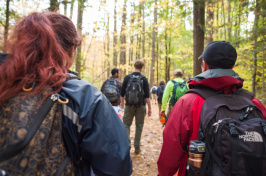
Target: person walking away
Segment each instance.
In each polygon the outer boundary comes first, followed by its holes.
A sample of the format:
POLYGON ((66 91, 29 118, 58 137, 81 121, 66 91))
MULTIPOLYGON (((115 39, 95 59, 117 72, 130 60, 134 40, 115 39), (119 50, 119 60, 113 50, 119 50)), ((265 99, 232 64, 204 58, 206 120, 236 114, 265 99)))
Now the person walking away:
POLYGON ((148 106, 148 116, 151 116, 151 106, 149 96, 149 84, 147 79, 143 74, 142 76, 141 72, 144 66, 144 61, 142 60, 136 60, 134 64, 135 71, 134 72, 130 74, 125 76, 122 86, 121 93, 121 106, 123 109, 124 105, 124 101, 126 101, 125 106, 124 113, 123 122, 126 128, 127 133, 130 144, 131 146, 130 133, 130 127, 132 124, 132 122, 135 115, 135 122, 136 126, 135 137, 134 141, 135 153, 138 154, 141 152, 140 148, 141 142, 140 144, 141 136, 144 124, 144 118, 146 114, 146 102, 148 106))
POLYGON ((158 88, 157 89, 157 93, 156 91, 158 104, 159 112, 159 121, 161 119, 160 115, 162 103, 162 99, 165 88, 165 81, 163 80, 161 80, 158 88))
POLYGON ((215 41, 208 44, 203 53, 198 59, 202 59, 202 73, 189 80, 189 92, 181 97, 174 107, 171 113, 163 133, 163 143, 160 155, 157 164, 158 166, 159 176, 167 176, 175 174, 178 170, 178 176, 184 176, 187 168, 188 176, 193 171, 195 176, 199 175, 199 172, 204 175, 220 175, 224 176, 231 175, 266 175, 262 168, 265 168, 265 160, 261 159, 265 154, 266 135, 265 130, 266 109, 262 103, 250 92, 242 88, 244 80, 233 70, 237 57, 237 53, 235 49, 229 42, 223 41, 215 41), (205 152, 204 158, 200 158, 193 160, 193 156, 197 156, 201 155, 205 152), (202 144, 206 145, 204 151, 199 148, 194 147, 202 144), (189 151, 189 160, 188 157, 188 149, 189 151))
POLYGON ((150 91, 151 93, 151 99, 154 103, 155 105, 156 103, 157 95, 156 97, 157 88, 155 84, 154 85, 153 87, 152 87, 150 91))
POLYGON ((173 73, 174 79, 167 82, 163 96, 162 100, 162 104, 160 114, 162 117, 164 113, 165 114, 166 107, 168 104, 167 117, 169 117, 173 107, 179 98, 185 94, 188 89, 186 82, 183 79, 183 71, 180 69, 175 69, 173 73))
POLYGON ((132 165, 128 140, 124 126, 107 99, 99 90, 89 83, 76 77, 76 73, 69 70, 74 61, 76 48, 82 42, 74 25, 70 19, 58 13, 50 12, 41 13, 35 12, 23 18, 21 22, 16 25, 8 49, 9 56, 0 66, 0 127, 0 170, 8 175, 82 175, 91 176, 93 172, 97 175, 132 175, 132 165))
POLYGON ((122 82, 118 79, 119 77, 120 72, 119 69, 115 68, 113 68, 111 72, 112 76, 105 81, 104 82, 101 88, 101 92, 104 94, 111 103, 113 106, 117 106, 121 104, 120 95, 122 86, 122 82))

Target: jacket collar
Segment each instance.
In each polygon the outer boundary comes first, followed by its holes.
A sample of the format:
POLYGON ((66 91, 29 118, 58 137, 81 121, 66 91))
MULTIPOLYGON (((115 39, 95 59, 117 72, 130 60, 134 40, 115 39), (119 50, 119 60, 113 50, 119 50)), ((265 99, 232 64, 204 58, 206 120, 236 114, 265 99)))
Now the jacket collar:
POLYGON ((211 88, 217 91, 222 91, 225 93, 229 94, 235 91, 243 86, 243 79, 239 77, 239 75, 231 69, 210 69, 198 75, 193 78, 190 78, 189 84, 189 88, 194 88, 200 86, 210 87, 211 88))

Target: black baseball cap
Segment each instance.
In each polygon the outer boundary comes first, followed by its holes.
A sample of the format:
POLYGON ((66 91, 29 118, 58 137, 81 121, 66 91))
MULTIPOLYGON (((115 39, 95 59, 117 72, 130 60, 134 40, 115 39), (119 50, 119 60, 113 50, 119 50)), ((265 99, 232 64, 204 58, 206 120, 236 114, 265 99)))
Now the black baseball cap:
POLYGON ((237 54, 236 50, 229 42, 223 41, 215 41, 208 44, 202 54, 198 59, 204 58, 202 59, 209 65, 213 66, 217 68, 230 69, 234 66, 237 58, 237 54))

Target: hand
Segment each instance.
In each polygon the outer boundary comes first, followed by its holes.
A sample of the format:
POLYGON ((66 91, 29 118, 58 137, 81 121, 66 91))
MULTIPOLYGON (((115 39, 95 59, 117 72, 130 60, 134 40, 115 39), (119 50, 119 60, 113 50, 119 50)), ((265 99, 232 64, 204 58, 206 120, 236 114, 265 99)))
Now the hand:
POLYGON ((150 108, 148 111, 148 117, 150 117, 152 113, 150 108))
POLYGON ((121 109, 125 108, 124 107, 124 103, 120 103, 121 109))
POLYGON ((165 112, 166 111, 161 111, 160 114, 160 116, 164 116, 165 112))

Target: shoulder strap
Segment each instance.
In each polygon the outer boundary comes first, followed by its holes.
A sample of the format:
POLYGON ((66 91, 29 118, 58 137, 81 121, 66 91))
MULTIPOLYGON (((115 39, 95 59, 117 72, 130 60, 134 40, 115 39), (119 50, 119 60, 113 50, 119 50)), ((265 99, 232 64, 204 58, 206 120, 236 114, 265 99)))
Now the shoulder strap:
MULTIPOLYGON (((221 91, 216 91, 208 87, 200 86, 201 87, 192 88, 194 89, 190 89, 185 93, 195 93, 201 96, 202 98, 207 99, 209 97, 219 94, 223 94, 223 92, 221 91)), ((242 88, 238 89, 238 90, 233 92, 233 94, 240 95, 245 97, 251 100, 254 98, 254 93, 248 91, 242 88)))
POLYGON ((16 143, 9 146, 5 149, 0 151, 0 163, 9 159, 17 155, 18 154, 27 147, 30 142, 39 128, 43 121, 46 116, 52 107, 55 102, 56 101, 53 101, 51 96, 49 96, 45 101, 38 111, 37 114, 34 115, 33 118, 34 119, 32 123, 29 127, 28 133, 27 134, 24 138, 24 139, 16 143))
POLYGON ((175 84, 177 82, 173 80, 170 81, 173 82, 175 84))
POLYGON ((197 94, 203 98, 206 99, 211 96, 217 95, 218 94, 223 92, 218 92, 208 87, 200 86, 201 87, 192 88, 194 89, 189 89, 186 93, 186 94, 189 93, 193 93, 197 94))

